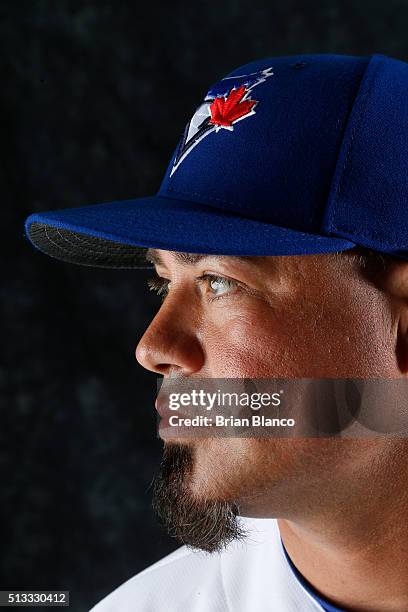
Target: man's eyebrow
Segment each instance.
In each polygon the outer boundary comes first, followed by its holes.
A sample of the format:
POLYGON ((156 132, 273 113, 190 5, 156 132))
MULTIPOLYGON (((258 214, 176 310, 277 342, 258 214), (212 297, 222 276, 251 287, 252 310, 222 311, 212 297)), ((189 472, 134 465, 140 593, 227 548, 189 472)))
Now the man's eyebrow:
MULTIPOLYGON (((204 254, 198 254, 181 252, 171 251, 172 254, 177 262, 187 265, 194 265, 203 259, 212 258, 223 259, 232 258, 237 261, 240 261, 244 263, 255 263, 260 261, 265 256, 232 256, 226 255, 204 254)), ((159 253, 154 249, 148 248, 145 254, 145 257, 147 261, 156 265, 165 265, 159 253)))

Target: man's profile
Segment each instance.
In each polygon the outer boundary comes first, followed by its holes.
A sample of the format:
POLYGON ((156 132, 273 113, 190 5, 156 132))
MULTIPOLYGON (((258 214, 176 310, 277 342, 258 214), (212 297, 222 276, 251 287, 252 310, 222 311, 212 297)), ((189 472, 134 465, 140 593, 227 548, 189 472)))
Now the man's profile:
MULTIPOLYGON (((209 89, 186 127, 156 196, 30 215, 25 232, 35 247, 58 259, 84 265, 122 268, 155 267, 149 286, 163 298, 159 310, 136 347, 136 361, 163 379, 355 379, 406 380, 408 373, 408 180, 406 165, 408 149, 408 63, 378 55, 364 57, 320 54, 269 58, 239 67, 209 89)), ((183 546, 120 586, 92 609, 96 612, 157 611, 187 612, 258 611, 294 612, 299 610, 408 611, 408 485, 407 440, 404 436, 291 438, 229 436, 179 439, 165 436, 161 466, 154 482, 153 505, 159 517, 183 546)))

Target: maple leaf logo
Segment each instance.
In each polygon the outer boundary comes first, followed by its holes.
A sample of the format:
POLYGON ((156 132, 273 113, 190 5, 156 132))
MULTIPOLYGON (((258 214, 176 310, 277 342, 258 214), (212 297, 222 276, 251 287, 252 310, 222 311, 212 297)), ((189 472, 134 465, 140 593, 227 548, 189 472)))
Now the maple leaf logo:
POLYGON ((216 97, 210 106, 211 120, 208 122, 217 126, 230 127, 236 121, 249 113, 258 102, 254 100, 242 100, 242 99, 247 91, 246 87, 243 85, 238 88, 231 90, 226 98, 222 96, 216 97))

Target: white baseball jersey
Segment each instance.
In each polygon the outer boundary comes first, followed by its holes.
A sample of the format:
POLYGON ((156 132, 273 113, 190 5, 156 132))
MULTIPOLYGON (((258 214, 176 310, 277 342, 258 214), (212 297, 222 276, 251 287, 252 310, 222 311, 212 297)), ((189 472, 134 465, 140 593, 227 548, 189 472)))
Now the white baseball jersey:
POLYGON ((131 578, 99 602, 90 612, 315 612, 325 610, 301 584, 294 574, 285 556, 276 519, 252 519, 239 517, 250 534, 244 541, 231 543, 224 551, 217 553, 208 553, 183 546, 131 578))

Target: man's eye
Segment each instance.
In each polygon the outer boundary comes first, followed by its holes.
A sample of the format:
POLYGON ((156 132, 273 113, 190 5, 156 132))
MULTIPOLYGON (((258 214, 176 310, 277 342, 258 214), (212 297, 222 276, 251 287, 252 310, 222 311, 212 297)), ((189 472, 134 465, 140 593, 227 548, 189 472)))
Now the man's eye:
POLYGON ((227 278, 210 274, 204 274, 197 278, 197 282, 202 282, 206 284, 209 289, 209 292, 215 297, 220 297, 225 294, 230 292, 237 287, 237 283, 227 278))
MULTIPOLYGON (((204 285, 210 295, 215 299, 224 295, 230 292, 237 287, 238 283, 235 282, 227 278, 210 274, 204 274, 197 278, 196 279, 196 283, 204 285)), ((162 277, 157 276, 152 278, 148 279, 147 283, 150 290, 154 291, 157 295, 161 296, 162 300, 166 297, 169 291, 171 283, 169 280, 162 277)))

